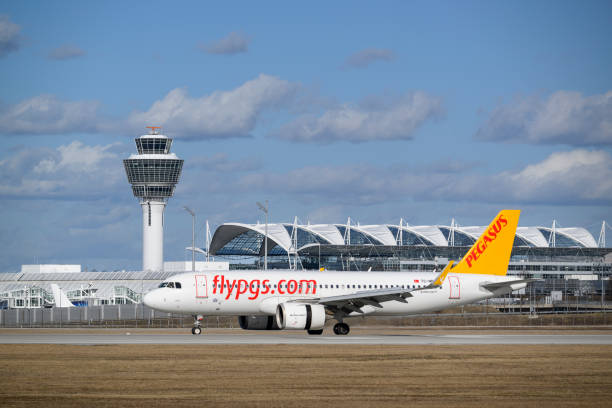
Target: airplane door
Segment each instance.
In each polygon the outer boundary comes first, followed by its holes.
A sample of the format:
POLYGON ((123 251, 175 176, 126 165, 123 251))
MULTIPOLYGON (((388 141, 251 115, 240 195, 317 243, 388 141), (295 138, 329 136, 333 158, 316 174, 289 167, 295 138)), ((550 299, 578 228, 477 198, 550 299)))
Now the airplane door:
POLYGON ((450 292, 449 295, 449 299, 460 299, 460 281, 458 277, 454 276, 448 276, 450 292))
POLYGON ((207 280, 205 275, 195 275, 196 289, 196 298, 207 298, 208 296, 207 280))

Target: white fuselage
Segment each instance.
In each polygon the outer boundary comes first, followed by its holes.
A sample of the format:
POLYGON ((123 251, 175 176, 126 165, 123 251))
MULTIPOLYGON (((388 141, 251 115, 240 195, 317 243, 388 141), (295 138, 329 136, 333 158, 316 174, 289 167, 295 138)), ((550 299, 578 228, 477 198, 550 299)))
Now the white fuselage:
MULTIPOLYGON (((192 272, 176 275, 163 281, 176 287, 161 287, 153 290, 145 296, 144 303, 157 310, 175 313, 198 314, 213 316, 232 315, 274 315, 278 304, 301 299, 317 299, 392 288, 415 289, 424 288, 436 278, 438 273, 370 272, 291 271, 287 270, 258 271, 228 271, 192 272)), ((508 289, 493 292, 483 288, 481 284, 514 280, 505 276, 461 274, 448 273, 441 286, 414 291, 406 299, 406 303, 394 300, 383 302, 380 307, 366 305, 362 309, 364 314, 381 315, 406 315, 431 312, 459 305, 463 305, 507 293, 508 289)), ((512 290, 518 290, 526 285, 513 285, 512 290)), ((360 315, 352 312, 351 316, 360 315)))

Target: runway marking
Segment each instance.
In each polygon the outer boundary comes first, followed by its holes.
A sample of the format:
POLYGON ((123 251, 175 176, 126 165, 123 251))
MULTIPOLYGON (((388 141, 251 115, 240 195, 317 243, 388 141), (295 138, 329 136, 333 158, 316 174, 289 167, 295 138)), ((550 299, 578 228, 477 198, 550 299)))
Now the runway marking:
POLYGON ((355 344, 378 345, 480 345, 489 344, 512 345, 549 344, 587 344, 612 345, 612 335, 586 335, 574 334, 532 335, 528 334, 516 335, 463 335, 459 334, 423 335, 412 335, 330 336, 312 336, 297 334, 266 334, 246 333, 220 334, 209 334, 205 332, 201 335, 181 334, 172 335, 139 333, 123 334, 48 334, 44 333, 2 334, 0 338, 0 344, 142 344, 271 344, 355 344))

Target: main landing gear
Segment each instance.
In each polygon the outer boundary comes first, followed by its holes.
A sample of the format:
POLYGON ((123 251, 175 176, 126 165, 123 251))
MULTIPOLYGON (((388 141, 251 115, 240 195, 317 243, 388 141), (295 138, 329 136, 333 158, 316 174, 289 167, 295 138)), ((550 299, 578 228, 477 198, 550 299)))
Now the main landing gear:
POLYGON ((334 325, 333 330, 334 334, 339 335, 347 335, 350 331, 350 327, 345 323, 341 322, 334 325))
POLYGON ((202 333, 201 322, 203 320, 203 316, 201 315, 195 315, 194 318, 194 326, 191 331, 193 335, 199 335, 202 333))

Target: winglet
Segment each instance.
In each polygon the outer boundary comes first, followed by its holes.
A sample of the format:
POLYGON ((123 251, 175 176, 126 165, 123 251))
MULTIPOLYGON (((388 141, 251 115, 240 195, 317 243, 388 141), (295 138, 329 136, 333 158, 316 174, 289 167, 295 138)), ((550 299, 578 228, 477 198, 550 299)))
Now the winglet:
POLYGON ((502 210, 493 220, 488 227, 465 255, 458 265, 453 268, 453 273, 484 274, 506 276, 507 270, 515 238, 516 231, 520 214, 520 210, 502 210))
POLYGON ((442 285, 443 282, 452 267, 453 263, 455 262, 451 260, 444 269, 437 277, 433 283, 433 286, 438 286, 442 285))

